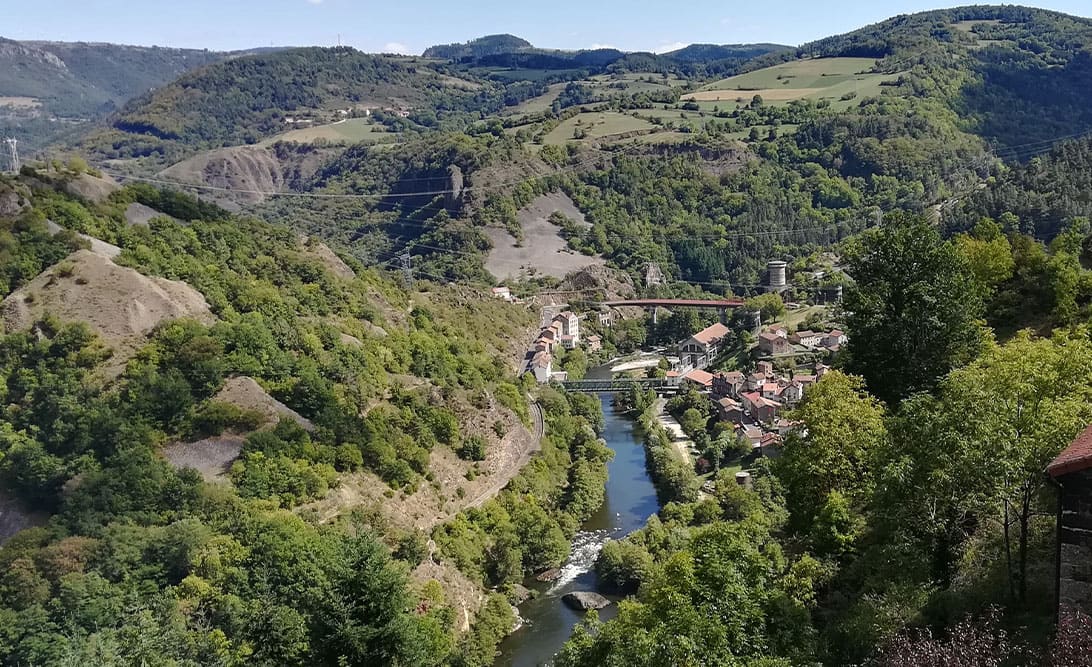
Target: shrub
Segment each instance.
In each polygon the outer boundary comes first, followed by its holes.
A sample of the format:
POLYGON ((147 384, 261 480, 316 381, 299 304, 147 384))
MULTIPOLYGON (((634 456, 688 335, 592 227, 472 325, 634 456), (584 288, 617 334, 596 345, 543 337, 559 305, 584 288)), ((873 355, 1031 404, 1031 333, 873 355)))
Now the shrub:
POLYGON ((485 441, 481 436, 473 435, 466 438, 457 451, 458 456, 464 460, 473 461, 481 461, 485 459, 487 446, 485 441))

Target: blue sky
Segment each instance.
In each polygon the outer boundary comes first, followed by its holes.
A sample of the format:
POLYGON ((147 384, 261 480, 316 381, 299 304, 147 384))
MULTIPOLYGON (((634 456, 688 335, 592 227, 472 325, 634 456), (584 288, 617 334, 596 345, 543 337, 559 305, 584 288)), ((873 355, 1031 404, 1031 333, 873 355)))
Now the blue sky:
MULTIPOLYGON (((418 53, 431 44, 464 41, 485 34, 508 32, 526 38, 537 46, 563 48, 611 46, 626 50, 664 50, 696 42, 727 43, 754 42, 799 43, 846 31, 898 14, 945 6, 926 0, 786 0, 770 2, 751 0, 685 0, 673 2, 640 0, 558 0, 532 2, 508 0, 26 0, 0 27, 0 35, 8 38, 77 41, 104 41, 134 44, 207 48, 221 50, 274 45, 328 45, 342 42, 370 52, 389 51, 418 53)), ((1042 0, 1034 5, 1089 17, 1092 13, 1090 0, 1042 0)))

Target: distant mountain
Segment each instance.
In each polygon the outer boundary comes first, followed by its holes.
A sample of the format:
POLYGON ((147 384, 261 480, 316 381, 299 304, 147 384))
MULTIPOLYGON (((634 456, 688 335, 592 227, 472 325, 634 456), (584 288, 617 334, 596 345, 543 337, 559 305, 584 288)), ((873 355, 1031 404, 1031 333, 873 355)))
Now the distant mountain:
POLYGON ((739 44, 727 45, 705 44, 692 44, 681 49, 661 54, 665 57, 681 62, 689 63, 706 62, 735 58, 753 58, 774 52, 791 50, 793 47, 775 44, 761 43, 763 44, 739 44))
POLYGON ((222 60, 231 55, 203 50, 129 46, 109 44, 46 42, 19 42, 0 38, 0 132, 15 133, 28 148, 44 145, 74 125, 100 117, 120 107, 131 98, 172 80, 188 70, 222 60))
POLYGON ((424 51, 423 57, 430 58, 454 60, 473 59, 503 53, 509 53, 534 47, 531 43, 521 38, 508 34, 498 34, 485 36, 460 44, 449 44, 432 46, 424 51))
POLYGON ((348 47, 327 48, 308 47, 229 59, 189 72, 167 85, 137 97, 108 119, 108 126, 83 139, 81 147, 101 157, 131 157, 160 156, 173 161, 200 150, 253 143, 292 128, 298 123, 319 124, 344 117, 344 113, 389 110, 399 114, 456 113, 460 111, 499 110, 505 101, 500 87, 411 58, 366 54, 348 47))

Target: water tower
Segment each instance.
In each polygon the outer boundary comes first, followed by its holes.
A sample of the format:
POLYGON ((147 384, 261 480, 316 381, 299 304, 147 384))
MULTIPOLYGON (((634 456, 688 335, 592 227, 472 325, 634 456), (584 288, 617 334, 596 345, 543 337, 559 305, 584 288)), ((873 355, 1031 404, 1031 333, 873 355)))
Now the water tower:
POLYGON ((768 291, 773 292, 780 292, 785 290, 787 286, 786 272, 787 266, 786 261, 774 260, 767 263, 767 281, 768 291))

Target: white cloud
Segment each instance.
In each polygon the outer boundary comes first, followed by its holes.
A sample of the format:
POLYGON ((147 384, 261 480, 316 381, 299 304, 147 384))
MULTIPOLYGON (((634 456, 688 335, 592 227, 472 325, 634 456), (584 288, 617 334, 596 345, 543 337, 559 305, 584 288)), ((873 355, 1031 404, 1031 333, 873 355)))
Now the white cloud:
POLYGON ((678 42, 663 44, 653 49, 653 53, 660 54, 678 50, 689 45, 687 42, 678 42))
POLYGON ((324 0, 306 0, 307 3, 313 5, 318 5, 322 4, 324 0))
POLYGON ((408 46, 399 42, 389 42, 384 45, 383 50, 384 53, 391 53, 403 55, 412 55, 408 46))

